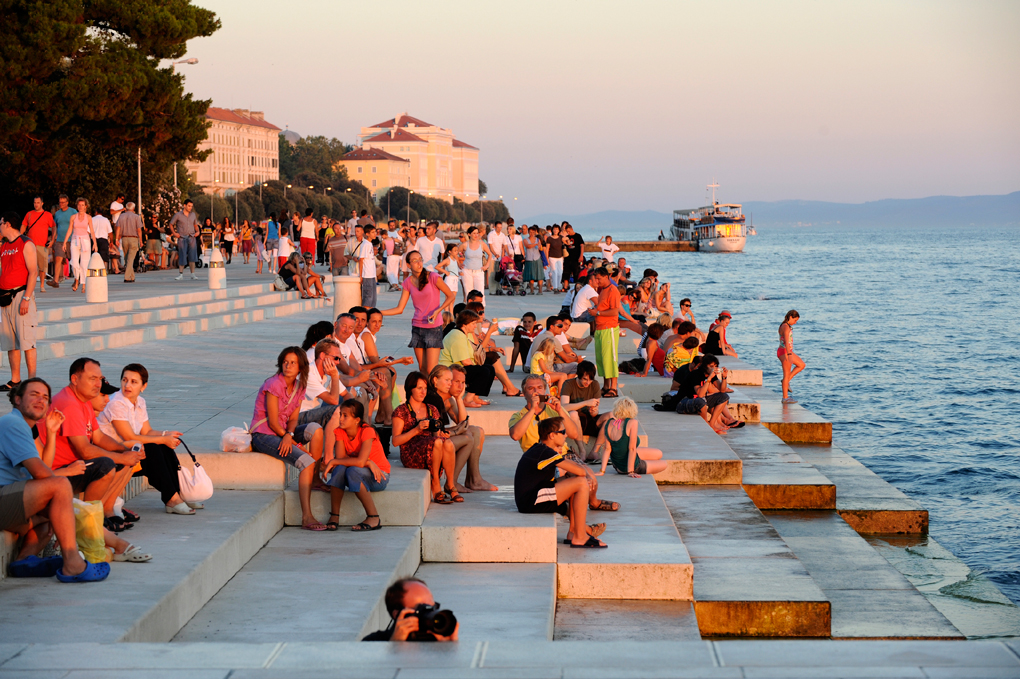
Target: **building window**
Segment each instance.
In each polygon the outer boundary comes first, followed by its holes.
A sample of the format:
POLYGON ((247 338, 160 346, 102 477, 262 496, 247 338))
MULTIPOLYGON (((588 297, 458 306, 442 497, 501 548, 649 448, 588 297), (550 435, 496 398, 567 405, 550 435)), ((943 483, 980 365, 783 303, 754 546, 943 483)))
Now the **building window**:
POLYGON ((377 172, 377 168, 376 166, 372 166, 372 173, 376 173, 377 172))
POLYGON ((360 166, 356 169, 358 169, 358 174, 363 173, 363 167, 360 166))
POLYGON ((375 179, 373 179, 372 182, 372 187, 376 187, 377 185, 377 183, 375 179))

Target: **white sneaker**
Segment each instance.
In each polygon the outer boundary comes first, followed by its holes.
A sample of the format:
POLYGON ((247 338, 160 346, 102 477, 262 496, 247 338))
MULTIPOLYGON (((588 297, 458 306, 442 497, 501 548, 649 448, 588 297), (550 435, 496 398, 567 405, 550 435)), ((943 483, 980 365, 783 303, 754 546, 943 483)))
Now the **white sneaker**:
POLYGON ((183 272, 176 277, 173 279, 177 281, 183 280, 183 272))
POLYGON ((191 279, 194 280, 199 280, 199 277, 196 275, 195 274, 191 274, 191 279))

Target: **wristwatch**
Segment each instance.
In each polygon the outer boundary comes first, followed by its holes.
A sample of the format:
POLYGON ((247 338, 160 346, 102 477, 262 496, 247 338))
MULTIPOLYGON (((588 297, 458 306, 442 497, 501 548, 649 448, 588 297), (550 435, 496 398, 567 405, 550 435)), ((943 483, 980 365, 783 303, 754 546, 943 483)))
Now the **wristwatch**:
POLYGON ((32 299, 31 295, 26 297, 23 297, 22 301, 31 301, 32 299))

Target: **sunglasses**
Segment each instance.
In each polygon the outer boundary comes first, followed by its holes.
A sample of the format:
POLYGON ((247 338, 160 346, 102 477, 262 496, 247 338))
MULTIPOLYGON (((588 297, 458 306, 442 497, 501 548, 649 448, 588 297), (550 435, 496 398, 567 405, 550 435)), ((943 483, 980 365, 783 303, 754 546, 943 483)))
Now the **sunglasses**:
POLYGON ((682 307, 686 307, 687 308, 691 307, 691 304, 683 304, 682 307))
POLYGON ((562 429, 554 432, 552 433, 565 435, 566 433, 566 429, 562 429))

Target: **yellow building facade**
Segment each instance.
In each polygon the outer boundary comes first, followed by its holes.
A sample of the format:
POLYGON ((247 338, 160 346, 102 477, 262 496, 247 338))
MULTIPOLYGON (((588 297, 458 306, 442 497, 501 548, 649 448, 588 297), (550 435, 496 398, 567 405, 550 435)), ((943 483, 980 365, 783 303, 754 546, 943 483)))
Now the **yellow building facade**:
MULTIPOLYGON (((375 196, 383 194, 392 186, 404 186, 415 192, 452 202, 455 197, 465 202, 473 202, 478 199, 479 149, 457 139, 451 130, 432 125, 404 113, 389 120, 370 127, 362 127, 359 138, 361 148, 353 152, 379 150, 408 162, 406 175, 398 175, 385 186, 376 178, 377 186, 361 181, 364 169, 360 175, 355 164, 348 166, 348 177, 366 185, 375 196), (406 183, 398 181, 406 177, 406 183)), ((339 162, 346 166, 350 153, 339 162)))
POLYGON ((374 196, 395 186, 400 186, 414 190, 411 186, 411 161, 379 149, 358 148, 346 154, 340 162, 346 168, 349 179, 360 183, 369 189, 374 196))
POLYGON ((230 192, 243 190, 260 182, 279 179, 279 127, 265 121, 263 112, 244 109, 228 109, 209 107, 206 117, 210 124, 206 138, 199 146, 199 150, 211 149, 212 153, 202 162, 187 161, 186 166, 193 181, 203 186, 206 193, 224 194, 230 192))

